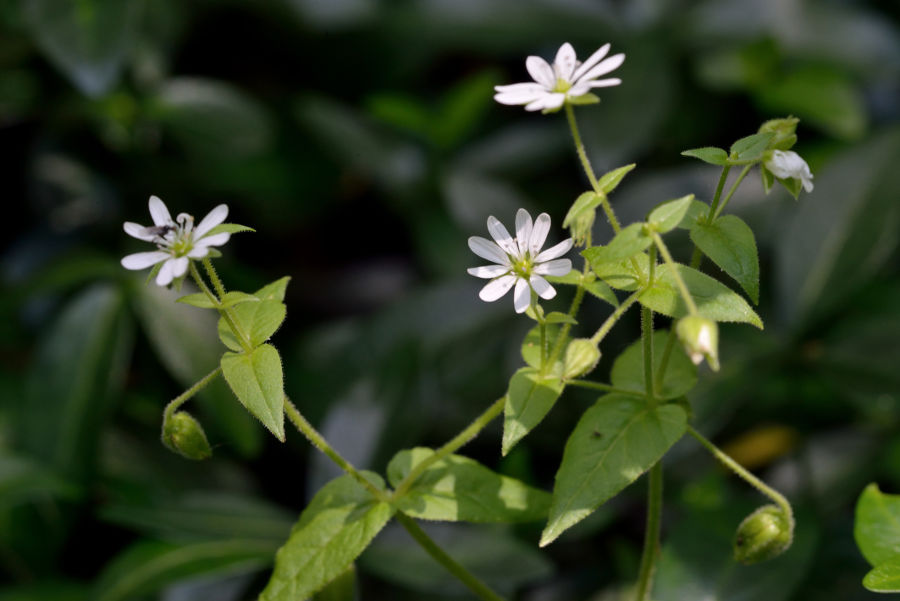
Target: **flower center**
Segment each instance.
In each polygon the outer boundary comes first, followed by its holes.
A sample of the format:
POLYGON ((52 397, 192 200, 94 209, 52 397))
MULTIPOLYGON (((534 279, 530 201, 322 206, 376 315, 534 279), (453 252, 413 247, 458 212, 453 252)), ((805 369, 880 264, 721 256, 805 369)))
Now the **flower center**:
POLYGON ((525 252, 524 256, 518 257, 511 257, 512 263, 512 272, 516 275, 524 279, 529 279, 533 271, 534 265, 529 252, 525 252))
POLYGON ((573 86, 570 82, 561 77, 558 77, 554 88, 552 92, 561 93, 566 93, 573 86))

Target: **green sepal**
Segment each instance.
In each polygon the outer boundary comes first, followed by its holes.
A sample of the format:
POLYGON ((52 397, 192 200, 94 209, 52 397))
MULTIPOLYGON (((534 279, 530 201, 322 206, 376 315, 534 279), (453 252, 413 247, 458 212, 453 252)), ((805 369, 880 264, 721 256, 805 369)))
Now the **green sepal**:
POLYGON ((212 451, 204 431, 199 422, 188 413, 184 411, 179 411, 164 417, 161 439, 164 445, 172 451, 188 459, 195 460, 203 460, 211 457, 212 451))
POLYGON ((694 194, 689 194, 678 199, 667 201, 659 205, 651 211, 647 219, 648 224, 658 233, 666 233, 678 227, 684 220, 694 200, 694 194))
POLYGON ((149 285, 151 281, 153 281, 157 276, 162 267, 163 261, 155 264, 151 269, 145 281, 145 285, 149 285))
POLYGON ((596 95, 592 93, 587 93, 580 96, 575 97, 571 97, 567 99, 568 103, 575 106, 584 105, 589 105, 596 104, 600 102, 600 98, 596 95))
POLYGON ((569 229, 573 238, 579 245, 584 243, 592 227, 596 217, 596 208, 601 205, 604 196, 600 195, 593 191, 588 191, 580 195, 575 201, 565 216, 562 226, 569 229))
POLYGON ((599 361, 601 354, 597 344, 588 339, 574 339, 567 345, 563 362, 563 380, 567 380, 579 377, 588 373, 594 369, 599 361))
POLYGON ((511 379, 509 384, 504 411, 504 426, 502 442, 502 454, 505 456, 513 446, 539 424, 551 409, 563 392, 564 386, 559 377, 549 376, 541 376, 539 369, 531 367, 526 367, 518 370, 511 379))
POLYGON ((225 352, 220 361, 224 377, 242 405, 268 429, 280 441, 285 442, 284 425, 284 398, 282 362, 277 350, 269 344, 264 344, 254 349, 249 353, 239 353, 225 352))
POLYGON ((255 232, 256 230, 250 227, 233 223, 223 223, 214 227, 202 237, 206 237, 217 234, 224 233, 234 234, 244 232, 255 232))
POLYGON ((698 159, 709 164, 721 166, 725 166, 729 164, 728 157, 728 153, 723 149, 715 147, 702 147, 700 148, 691 149, 681 152, 681 155, 698 159))
POLYGON ((760 172, 763 189, 766 195, 770 193, 775 181, 775 177, 773 173, 766 168, 765 164, 761 162, 760 167, 760 172))
POLYGON ((793 524, 790 517, 786 515, 782 509, 774 505, 770 504, 759 508, 745 518, 739 526, 735 535, 733 547, 735 560, 746 565, 754 564, 772 559, 782 554, 791 546, 793 539, 793 524))
POLYGON ((204 293, 194 293, 179 298, 175 301, 177 302, 200 308, 230 307, 245 302, 251 302, 260 301, 257 297, 243 292, 233 291, 225 294, 219 305, 214 304, 212 300, 204 293))

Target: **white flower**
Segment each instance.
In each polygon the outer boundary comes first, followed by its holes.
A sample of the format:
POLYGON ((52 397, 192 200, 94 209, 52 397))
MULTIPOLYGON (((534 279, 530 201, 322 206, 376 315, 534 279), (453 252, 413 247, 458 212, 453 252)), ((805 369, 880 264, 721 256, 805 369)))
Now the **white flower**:
POLYGON ((620 53, 601 61, 607 54, 610 48, 608 43, 595 52, 583 63, 577 60, 573 47, 569 43, 565 43, 559 48, 552 66, 541 57, 529 56, 526 61, 526 67, 534 82, 495 86, 496 94, 493 98, 501 104, 512 105, 525 105, 526 110, 530 111, 559 109, 567 101, 586 95, 594 88, 615 86, 621 83, 621 79, 613 78, 598 80, 597 78, 613 71, 623 63, 625 55, 620 53))
POLYGON ((131 270, 140 270, 163 262, 155 281, 159 286, 167 286, 175 279, 183 276, 187 271, 190 259, 199 259, 208 255, 211 246, 219 246, 225 244, 230 238, 230 233, 207 234, 215 227, 224 221, 228 213, 228 205, 222 204, 216 207, 194 228, 192 216, 181 212, 174 222, 165 204, 156 195, 149 198, 149 209, 154 225, 147 227, 131 222, 124 222, 124 231, 132 237, 156 244, 158 250, 131 254, 120 260, 124 268, 131 270))
POLYGON ((534 222, 526 209, 519 209, 516 216, 516 238, 512 237, 501 223, 491 215, 487 221, 488 230, 495 242, 490 241, 482 237, 475 236, 468 238, 468 245, 475 254, 496 264, 467 269, 469 275, 492 280, 480 290, 479 297, 486 302, 492 302, 500 298, 515 285, 514 306, 517 313, 525 312, 531 301, 531 289, 542 299, 551 299, 556 295, 556 291, 543 276, 564 276, 572 270, 571 260, 558 258, 570 250, 574 244, 570 238, 540 253, 549 232, 551 220, 548 214, 542 212, 534 222))
POLYGON ((770 159, 765 162, 765 167, 777 177, 781 179, 795 179, 800 181, 805 191, 808 193, 813 191, 813 176, 807 163, 796 152, 790 151, 774 150, 770 159))

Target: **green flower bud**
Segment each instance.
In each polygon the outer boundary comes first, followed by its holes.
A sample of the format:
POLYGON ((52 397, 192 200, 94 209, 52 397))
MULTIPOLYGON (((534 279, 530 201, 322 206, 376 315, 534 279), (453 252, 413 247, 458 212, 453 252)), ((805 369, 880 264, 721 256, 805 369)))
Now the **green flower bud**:
POLYGON ((796 143, 797 139, 795 132, 799 119, 792 117, 776 119, 767 121, 761 125, 758 133, 774 132, 775 136, 768 146, 769 150, 788 150, 796 143))
POLYGON ((793 535, 793 522, 780 507, 769 504, 759 508, 744 519, 737 529, 734 541, 734 556, 737 561, 747 565, 769 560, 779 556, 791 546, 793 535))
POLYGON ((564 360, 563 375, 563 379, 571 379, 587 373, 594 369, 599 361, 601 354, 596 344, 588 339, 573 339, 567 347, 564 360))
POLYGON ((718 353, 718 328, 716 322, 699 316, 694 315, 682 318, 676 325, 676 332, 688 355, 695 365, 706 359, 711 369, 717 372, 719 368, 718 353))
POLYGON ((579 213, 574 220, 570 227, 570 231, 575 242, 579 246, 584 246, 595 220, 596 214, 596 210, 587 210, 579 213))
POLYGON ((199 422, 188 413, 182 411, 173 414, 164 419, 162 434, 162 442, 166 447, 188 459, 195 460, 202 460, 210 457, 212 452, 204 431, 199 422))

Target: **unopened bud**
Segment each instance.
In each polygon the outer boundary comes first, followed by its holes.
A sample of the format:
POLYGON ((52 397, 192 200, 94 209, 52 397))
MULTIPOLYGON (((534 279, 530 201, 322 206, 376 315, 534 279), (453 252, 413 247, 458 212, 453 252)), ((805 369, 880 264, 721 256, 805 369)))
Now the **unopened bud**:
POLYGON ((775 135, 768 147, 771 150, 788 150, 796 143, 797 139, 795 132, 799 119, 792 117, 776 119, 767 121, 760 126, 759 133, 773 132, 775 135))
POLYGON ((594 369, 599 361, 601 354, 597 345, 588 339, 574 339, 568 345, 565 354, 563 372, 563 379, 571 379, 585 374, 594 369))
POLYGON ((744 519, 737 529, 734 541, 734 556, 737 561, 747 565, 769 560, 779 556, 791 546, 793 535, 793 521, 781 508, 771 504, 760 507, 744 519))
POLYGON ((164 419, 162 435, 162 442, 166 447, 188 459, 195 460, 202 460, 210 457, 212 452, 204 431, 199 422, 188 413, 181 411, 173 414, 164 419))
POLYGON ((719 368, 718 353, 718 328, 716 322, 696 315, 690 315, 679 320, 676 326, 676 332, 688 355, 695 365, 706 359, 711 369, 717 372, 719 368))

